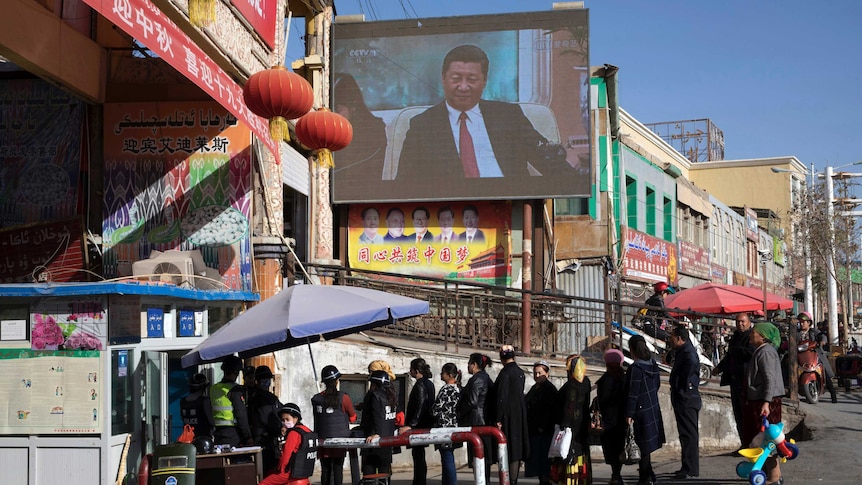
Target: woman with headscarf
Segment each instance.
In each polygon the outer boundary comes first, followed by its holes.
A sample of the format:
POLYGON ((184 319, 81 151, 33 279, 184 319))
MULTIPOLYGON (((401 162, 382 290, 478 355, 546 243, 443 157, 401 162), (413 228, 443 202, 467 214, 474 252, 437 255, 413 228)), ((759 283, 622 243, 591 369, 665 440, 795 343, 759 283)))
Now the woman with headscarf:
MULTIPOLYGON (((460 394, 457 409, 458 420, 459 426, 481 426, 490 425, 494 418, 490 408, 492 409, 493 383, 485 369, 491 365, 491 359, 486 354, 474 353, 469 356, 467 367, 468 372, 472 376, 460 394)), ((486 485, 490 485, 490 470, 495 450, 494 443, 490 436, 483 436, 482 440, 485 451, 485 475, 486 485)), ((473 456, 472 446, 468 444, 468 462, 472 468, 473 456)))
POLYGON ((605 461, 611 468, 612 473, 610 485, 622 485, 620 454, 623 450, 626 430, 627 429, 624 415, 626 396, 625 388, 626 378, 625 371, 622 366, 624 355, 619 349, 607 349, 604 354, 604 359, 606 366, 606 372, 598 379, 596 386, 598 407, 601 414, 603 432, 600 438, 603 454, 605 461))
POLYGON ((658 397, 658 390, 660 383, 660 370, 642 336, 636 335, 629 340, 629 349, 634 361, 629 367, 626 374, 626 387, 628 391, 625 402, 625 409, 624 413, 627 424, 633 424, 635 440, 640 448, 641 456, 639 464, 639 478, 638 485, 655 485, 656 477, 651 464, 651 453, 662 447, 666 441, 662 417, 658 397))
MULTIPOLYGON (((760 322, 754 325, 750 338, 751 344, 755 349, 746 367, 746 400, 743 417, 743 447, 748 446, 759 432, 764 416, 772 424, 781 423, 782 397, 785 393, 780 361, 776 348, 780 343, 780 332, 772 323, 760 322)), ((783 484, 778 461, 773 457, 766 460, 763 470, 767 475, 768 484, 783 484)))
POLYGON ((584 358, 575 354, 569 356, 566 361, 567 381, 559 390, 557 394, 557 416, 560 429, 569 428, 573 431, 566 468, 566 475, 577 477, 576 483, 592 483, 592 473, 588 440, 590 417, 590 402, 591 386, 590 381, 586 374, 586 362, 584 358))
MULTIPOLYGON (((325 390, 311 398, 311 402, 314 416, 315 430, 320 439, 346 437, 350 436, 349 424, 356 422, 357 416, 352 402, 349 396, 338 389, 341 373, 334 365, 326 365, 321 372, 321 379, 325 386, 325 390)), ((343 467, 346 450, 334 448, 321 448, 319 452, 319 459, 321 466, 321 485, 343 485, 343 467)))
POLYGON ((534 384, 525 396, 530 452, 525 464, 525 477, 539 477, 540 485, 550 485, 550 462, 548 458, 548 453, 554 433, 555 402, 558 388, 549 380, 549 364, 543 360, 533 364, 533 372, 534 384))

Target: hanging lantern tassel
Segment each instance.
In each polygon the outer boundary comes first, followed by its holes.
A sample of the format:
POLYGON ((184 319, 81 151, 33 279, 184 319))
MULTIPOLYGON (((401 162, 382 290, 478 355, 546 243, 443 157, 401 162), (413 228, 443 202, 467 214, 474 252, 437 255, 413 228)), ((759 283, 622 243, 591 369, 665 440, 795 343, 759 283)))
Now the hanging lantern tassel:
POLYGON ((290 137, 288 121, 284 117, 276 116, 269 120, 270 133, 273 140, 276 142, 283 140, 289 143, 290 141, 290 137))
POLYGON ((349 121, 344 117, 325 108, 310 112, 298 119, 296 123, 296 136, 303 145, 315 151, 318 166, 325 168, 334 168, 332 152, 343 149, 351 142, 353 135, 353 130, 349 121))
POLYGON ((199 28, 207 26, 216 21, 216 4, 217 0, 189 0, 188 4, 189 18, 191 24, 199 28))
POLYGON ((327 148, 323 148, 316 152, 318 166, 325 169, 334 168, 334 164, 331 150, 327 148))

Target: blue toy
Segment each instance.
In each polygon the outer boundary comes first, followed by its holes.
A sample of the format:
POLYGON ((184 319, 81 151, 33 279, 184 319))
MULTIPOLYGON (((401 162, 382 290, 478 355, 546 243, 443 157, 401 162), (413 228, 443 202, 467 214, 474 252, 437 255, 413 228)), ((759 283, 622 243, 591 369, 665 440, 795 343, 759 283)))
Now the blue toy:
POLYGON ((757 447, 743 449, 738 452, 748 460, 737 464, 736 471, 739 477, 748 478, 750 485, 765 485, 768 476, 762 469, 767 459, 774 454, 782 463, 789 459, 794 459, 799 455, 799 450, 793 440, 785 441, 784 423, 770 424, 767 419, 763 416, 761 431, 751 443, 757 447))

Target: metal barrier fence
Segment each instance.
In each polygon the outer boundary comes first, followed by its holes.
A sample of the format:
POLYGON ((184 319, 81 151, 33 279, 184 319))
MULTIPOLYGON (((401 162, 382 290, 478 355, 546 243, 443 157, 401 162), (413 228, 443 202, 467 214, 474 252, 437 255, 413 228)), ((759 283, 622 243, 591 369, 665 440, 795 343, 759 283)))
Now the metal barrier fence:
MULTIPOLYGON (((523 294, 530 294, 530 320, 531 354, 564 357, 571 354, 606 349, 614 335, 613 322, 620 322, 626 327, 640 327, 646 319, 642 311, 650 308, 639 302, 575 297, 558 293, 534 292, 485 284, 426 277, 416 277, 329 265, 307 264, 309 271, 336 284, 366 287, 426 300, 430 305, 430 314, 376 329, 372 333, 438 342, 448 351, 462 348, 496 350, 500 345, 521 342, 523 294)), ((720 358, 723 342, 733 330, 732 317, 674 310, 675 318, 665 318, 668 328, 678 322, 686 322, 711 358, 720 358)))

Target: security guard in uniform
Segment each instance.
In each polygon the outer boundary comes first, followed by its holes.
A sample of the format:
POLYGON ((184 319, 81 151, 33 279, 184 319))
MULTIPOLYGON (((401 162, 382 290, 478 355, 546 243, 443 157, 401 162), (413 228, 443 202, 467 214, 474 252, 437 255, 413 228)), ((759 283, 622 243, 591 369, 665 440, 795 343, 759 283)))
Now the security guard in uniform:
POLYGON ((207 391, 209 384, 209 380, 205 374, 197 373, 190 378, 189 385, 189 394, 183 398, 180 402, 181 417, 184 425, 191 425, 194 429, 195 437, 202 436, 210 437, 212 435, 213 419, 212 409, 210 399, 207 391))
POLYGON ((308 477, 313 473, 317 456, 318 436, 301 422, 301 412, 299 406, 293 403, 288 403, 278 411, 283 425, 282 432, 286 434, 284 443, 276 472, 266 477, 259 485, 309 485, 308 477))
POLYGON ((238 357, 232 355, 225 358, 221 366, 224 375, 221 381, 211 387, 210 394, 215 428, 213 437, 215 445, 246 446, 254 445, 249 425, 243 389, 236 381, 243 367, 242 360, 238 357))
POLYGON ((276 466, 278 458, 276 444, 281 434, 282 424, 277 412, 283 407, 279 399, 269 390, 274 376, 271 370, 267 365, 257 366, 254 377, 257 386, 248 403, 249 420, 253 438, 255 443, 263 448, 263 462, 264 470, 270 470, 276 466))

